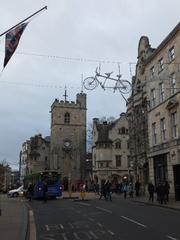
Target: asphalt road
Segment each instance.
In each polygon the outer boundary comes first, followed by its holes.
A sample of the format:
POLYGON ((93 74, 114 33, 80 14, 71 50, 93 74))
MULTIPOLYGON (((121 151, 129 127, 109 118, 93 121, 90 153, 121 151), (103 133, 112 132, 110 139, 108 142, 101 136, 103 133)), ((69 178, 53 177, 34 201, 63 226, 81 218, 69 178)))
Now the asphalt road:
POLYGON ((116 199, 111 202, 103 200, 77 201, 61 199, 62 200, 50 200, 46 203, 39 201, 33 201, 30 203, 34 212, 37 235, 37 240, 114 240, 163 240, 167 239, 176 240, 180 240, 180 211, 172 210, 153 206, 122 199, 116 199))

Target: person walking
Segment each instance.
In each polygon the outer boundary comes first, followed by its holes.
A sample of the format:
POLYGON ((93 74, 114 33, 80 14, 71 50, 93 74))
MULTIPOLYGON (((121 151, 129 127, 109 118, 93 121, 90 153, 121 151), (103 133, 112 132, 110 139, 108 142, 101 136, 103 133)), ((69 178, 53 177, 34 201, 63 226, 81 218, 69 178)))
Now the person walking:
POLYGON ((105 183, 106 200, 108 200, 112 201, 112 185, 109 180, 105 183))
POLYGON ((47 201, 47 195, 48 189, 47 182, 44 182, 43 185, 43 200, 45 204, 47 201))
POLYGON ((169 200, 169 194, 170 186, 168 182, 169 181, 165 181, 164 187, 165 189, 165 201, 168 202, 169 200))
POLYGON ((152 183, 151 181, 148 185, 149 198, 149 202, 150 201, 154 202, 154 195, 155 189, 153 184, 152 183))
POLYGON ((157 199, 161 204, 166 203, 165 198, 165 187, 162 182, 160 182, 157 187, 157 199))
POLYGON ((128 186, 127 183, 124 183, 122 189, 122 190, 124 194, 124 199, 126 199, 128 190, 128 186))
POLYGON ((28 197, 29 201, 31 201, 33 197, 34 193, 34 188, 32 183, 30 183, 28 187, 27 194, 28 192, 28 197))
POLYGON ((133 186, 133 185, 130 181, 128 189, 129 191, 129 195, 132 199, 133 197, 134 193, 133 186))
POLYGON ((135 183, 135 189, 137 198, 139 195, 140 186, 140 182, 137 180, 135 183))
POLYGON ((99 200, 103 199, 102 198, 103 196, 106 201, 106 196, 105 185, 105 181, 103 181, 101 185, 101 190, 99 200))

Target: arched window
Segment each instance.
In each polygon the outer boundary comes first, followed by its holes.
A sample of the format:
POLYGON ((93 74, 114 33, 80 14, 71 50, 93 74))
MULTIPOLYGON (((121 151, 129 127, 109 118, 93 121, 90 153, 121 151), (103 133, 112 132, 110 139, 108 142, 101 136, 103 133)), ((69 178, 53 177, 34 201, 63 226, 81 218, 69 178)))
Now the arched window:
POLYGON ((70 115, 67 111, 64 116, 64 123, 70 123, 70 115))
POLYGON ((125 127, 122 127, 121 130, 121 134, 126 134, 126 131, 125 127))
POLYGON ((121 142, 118 138, 118 140, 116 140, 115 145, 116 150, 117 149, 121 149, 121 142))

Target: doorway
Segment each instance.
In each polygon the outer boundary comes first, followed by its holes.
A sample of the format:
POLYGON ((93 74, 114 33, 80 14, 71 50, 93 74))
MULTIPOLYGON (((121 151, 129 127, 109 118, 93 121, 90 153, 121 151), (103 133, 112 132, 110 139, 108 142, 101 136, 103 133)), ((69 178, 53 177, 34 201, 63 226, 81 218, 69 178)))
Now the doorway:
POLYGON ((163 155, 158 155, 154 157, 154 170, 155 184, 157 187, 158 183, 160 183, 165 182, 167 179, 167 155, 165 154, 161 154, 163 155))

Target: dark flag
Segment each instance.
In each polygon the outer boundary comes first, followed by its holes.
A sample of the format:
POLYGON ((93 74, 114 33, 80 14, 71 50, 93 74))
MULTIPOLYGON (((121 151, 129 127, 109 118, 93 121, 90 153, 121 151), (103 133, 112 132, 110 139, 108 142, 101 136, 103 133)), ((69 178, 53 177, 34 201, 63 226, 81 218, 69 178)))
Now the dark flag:
POLYGON ((5 45, 5 52, 4 67, 5 69, 5 67, 15 51, 17 47, 22 34, 28 23, 28 22, 24 23, 23 23, 17 26, 17 27, 10 31, 6 34, 5 45))

